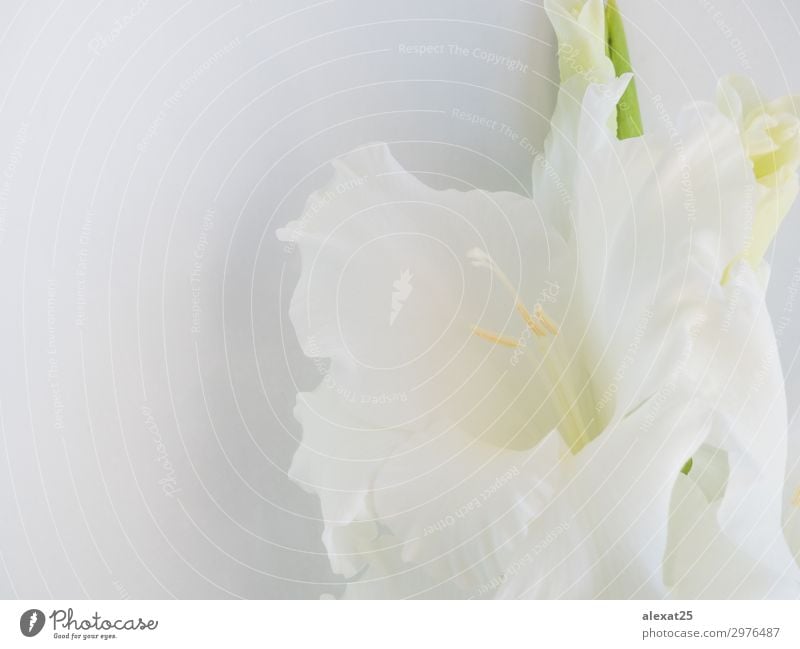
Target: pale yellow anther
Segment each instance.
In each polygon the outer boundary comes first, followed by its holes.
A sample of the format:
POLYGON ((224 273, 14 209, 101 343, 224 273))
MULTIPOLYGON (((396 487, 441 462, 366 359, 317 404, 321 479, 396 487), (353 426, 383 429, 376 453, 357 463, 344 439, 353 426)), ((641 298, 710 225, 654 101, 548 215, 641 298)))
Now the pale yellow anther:
POLYGON ((546 314, 540 304, 537 304, 535 308, 536 316, 539 320, 550 333, 554 335, 558 335, 558 328, 555 324, 546 314))
POLYGON ((547 336, 548 332, 554 335, 558 334, 558 327, 547 317, 540 304, 536 305, 535 311, 536 317, 532 316, 521 300, 516 288, 507 276, 491 257, 488 253, 480 249, 476 248, 467 252, 473 266, 487 268, 494 274, 513 297, 515 308, 522 317, 530 331, 536 336, 542 338, 547 336))
POLYGON ((539 337, 543 337, 547 335, 546 331, 531 315, 526 308, 521 302, 517 302, 516 308, 533 334, 539 337))
POLYGON ((800 507, 800 487, 798 487, 793 496, 791 501, 792 505, 796 507, 800 507))
MULTIPOLYGON (((515 310, 520 314, 528 328, 537 337, 535 348, 542 354, 539 360, 528 354, 523 355, 535 365, 536 372, 543 368, 545 385, 553 394, 552 405, 559 432, 566 443, 569 453, 576 454, 594 439, 607 423, 588 416, 589 412, 584 387, 588 380, 582 367, 564 358, 565 342, 558 340, 559 328, 545 312, 540 303, 535 304, 533 316, 521 300, 518 290, 502 270, 486 252, 476 248, 469 251, 468 256, 474 266, 489 269, 513 298, 515 310), (549 334, 553 337, 546 341, 549 334)), ((472 330, 475 335, 489 342, 512 348, 526 348, 528 343, 521 337, 515 340, 472 324, 472 330)), ((800 506, 800 489, 797 498, 800 506)))
POLYGON ((508 347, 515 348, 519 346, 517 341, 513 340, 513 339, 493 332, 477 326, 473 326, 472 330, 475 335, 485 340, 508 347))

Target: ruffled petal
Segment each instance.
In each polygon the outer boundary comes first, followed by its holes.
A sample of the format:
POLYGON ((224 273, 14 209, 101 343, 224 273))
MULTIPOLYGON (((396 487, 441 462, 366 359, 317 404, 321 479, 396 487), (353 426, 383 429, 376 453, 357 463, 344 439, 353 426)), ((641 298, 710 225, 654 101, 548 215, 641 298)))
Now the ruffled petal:
POLYGON ((795 419, 789 435, 787 454, 786 478, 782 496, 783 504, 783 511, 782 520, 785 538, 796 563, 800 566, 800 423, 795 419))
POLYGON ((662 558, 667 546, 667 524, 672 488, 681 466, 697 447, 707 432, 705 404, 694 398, 681 382, 680 374, 669 378, 650 402, 613 426, 578 455, 565 457, 561 469, 569 478, 544 514, 532 521, 529 536, 537 541, 524 548, 509 565, 495 596, 502 598, 661 598, 667 593, 661 568, 662 558))
POLYGON ((600 0, 546 0, 545 8, 556 33, 558 44, 558 59, 561 81, 553 114, 550 121, 550 130, 545 140, 543 153, 535 158, 532 173, 534 198, 547 217, 567 237, 570 231, 570 211, 574 190, 575 169, 578 158, 578 132, 582 121, 600 119, 608 133, 616 135, 617 114, 616 107, 630 80, 630 74, 617 81, 613 63, 606 52, 605 4, 600 0), (604 87, 605 107, 585 106, 584 101, 588 89, 593 83, 604 87))
POLYGON ((578 76, 569 79, 560 86, 549 132, 545 140, 543 153, 534 160, 532 171, 532 186, 533 196, 540 210, 566 238, 572 235, 575 204, 578 166, 582 164, 579 140, 586 144, 586 140, 596 139, 594 145, 600 147, 611 145, 611 141, 616 139, 616 106, 632 78, 630 74, 614 80, 612 74, 611 81, 601 86, 590 85, 584 77, 578 76))
POLYGON ((559 69, 562 83, 576 77, 583 79, 584 86, 590 83, 606 83, 615 77, 613 64, 606 54, 605 6, 602 0, 545 0, 545 9, 556 33, 559 47, 559 69))
POLYGON ((777 360, 777 352, 759 278, 744 264, 737 266, 731 283, 715 290, 681 349, 672 355, 672 365, 662 367, 658 375, 672 377, 628 417, 613 425, 576 457, 575 481, 560 493, 555 506, 531 524, 540 530, 532 535, 559 539, 527 549, 511 561, 498 596, 511 597, 791 597, 800 595, 800 574, 783 536, 781 522, 786 435, 786 410, 782 375, 777 360), (687 478, 678 471, 688 457, 694 458, 687 478), (619 463, 627 454, 635 461, 619 463), (608 474, 607 486, 598 471, 608 474))
MULTIPOLYGON (((754 184, 735 127, 712 106, 703 104, 682 112, 669 133, 657 128, 639 138, 618 142, 590 120, 582 124, 574 216, 579 272, 586 321, 594 330, 593 340, 602 341, 602 348, 595 350, 595 357, 607 364, 607 375, 616 376, 609 388, 618 391, 624 409, 631 409, 653 392, 660 373, 659 366, 684 346, 698 316, 718 298, 719 284, 728 263, 734 258, 745 240, 753 205, 754 184)), ((586 102, 601 89, 589 88, 586 102)))
MULTIPOLYGON (((582 125, 576 194, 575 224, 579 255, 584 267, 584 276, 593 282, 589 289, 601 290, 604 283, 617 287, 632 281, 644 286, 658 281, 666 268, 673 267, 685 260, 688 242, 699 236, 714 237, 716 245, 715 254, 720 278, 725 267, 736 255, 745 239, 754 204, 754 182, 734 125, 711 105, 699 104, 683 111, 669 129, 659 129, 640 138, 617 142, 594 122, 587 120, 582 125)), ((615 307, 628 296, 616 297, 615 307)), ((590 90, 589 95, 602 92, 598 88, 590 90)))
POLYGON ((742 146, 751 165, 751 172, 758 184, 750 238, 741 252, 741 257, 747 260, 754 268, 758 268, 782 221, 798 194, 799 186, 797 172, 800 167, 800 97, 785 96, 771 101, 765 100, 752 80, 743 77, 730 76, 722 79, 718 85, 717 102, 720 108, 738 129, 742 146))
POLYGON ((303 438, 290 467, 289 476, 306 490, 319 496, 324 527, 323 538, 334 572, 352 577, 365 567, 365 554, 380 533, 370 505, 375 476, 397 446, 409 435, 407 431, 371 431, 342 400, 336 393, 323 383, 314 393, 299 393, 295 414, 303 429, 303 438))
POLYGON ((383 145, 368 146, 338 161, 334 179, 310 201, 304 217, 279 234, 302 249, 302 273, 291 307, 292 320, 307 355, 332 359, 323 386, 297 404, 304 435, 290 475, 320 497, 332 567, 349 579, 348 596, 393 596, 652 597, 694 592, 698 581, 688 562, 707 560, 693 540, 717 542, 728 563, 705 562, 713 593, 732 587, 728 566, 751 569, 740 592, 756 592, 771 579, 777 593, 791 592, 797 579, 780 527, 785 405, 779 368, 767 365, 759 382, 774 399, 753 392, 752 372, 776 350, 757 277, 734 268, 735 283, 719 284, 745 237, 754 182, 735 127, 714 108, 702 105, 683 114, 671 132, 619 143, 608 126, 626 78, 606 88, 588 86, 576 115, 566 116, 565 138, 550 157, 572 173, 566 212, 550 205, 544 185, 535 186, 536 202, 507 193, 435 191, 404 171, 383 145), (552 381, 523 339, 530 329, 520 304, 540 305, 555 285, 558 297, 548 307, 574 356, 556 361, 576 392, 590 391, 602 432, 573 456, 557 433, 560 412, 552 407, 552 381), (467 251, 476 249, 485 268, 472 268, 467 251), (698 461, 688 478, 679 474, 688 457, 698 461))
POLYGON ((559 479, 559 460, 566 450, 559 436, 554 433, 530 451, 509 451, 473 441, 461 431, 432 431, 412 437, 382 469, 375 485, 375 509, 382 522, 402 544, 402 559, 407 565, 423 567, 435 584, 451 581, 471 597, 482 597, 481 587, 501 571, 519 549, 528 543, 528 522, 540 514, 555 495, 555 484, 559 479))
POLYGON ((712 460, 700 454, 697 470, 693 464, 687 478, 681 477, 673 497, 674 511, 671 524, 674 541, 667 563, 676 595, 683 597, 800 597, 800 575, 782 531, 783 488, 787 437, 787 414, 784 381, 778 358, 777 346, 759 278, 745 263, 737 265, 724 289, 726 309, 709 309, 686 367, 687 377, 698 385, 698 392, 709 405, 711 426, 704 447, 714 451, 712 460))
POLYGON ((763 105, 763 98, 755 83, 750 78, 739 75, 727 75, 721 78, 717 86, 717 106, 736 124, 742 124, 747 116, 755 109, 763 105))
MULTIPOLYGON (((779 538, 754 556, 737 543, 737 539, 726 533, 720 526, 720 501, 709 501, 700 484, 690 476, 678 475, 673 495, 673 504, 670 516, 670 544, 665 560, 665 573, 671 596, 682 599, 730 599, 797 598, 800 594, 796 568, 792 564, 773 560, 770 554, 777 548, 781 557, 786 557, 779 538)), ((757 526, 761 511, 746 510, 747 514, 757 526)))
POLYGON ((514 349, 498 342, 488 342, 473 334, 476 326, 514 344, 528 329, 515 309, 515 299, 492 272, 472 266, 467 253, 477 247, 499 260, 515 291, 532 306, 574 271, 574 260, 562 238, 544 222, 529 199, 509 193, 436 191, 403 170, 383 145, 370 145, 337 161, 334 179, 310 201, 303 219, 288 225, 278 236, 299 245, 303 269, 291 303, 291 318, 307 356, 331 358, 326 380, 341 398, 358 406, 360 418, 382 427, 425 431, 429 420, 446 414, 460 429, 517 446, 529 446, 553 427, 543 406, 547 393, 529 369, 514 361, 514 349))

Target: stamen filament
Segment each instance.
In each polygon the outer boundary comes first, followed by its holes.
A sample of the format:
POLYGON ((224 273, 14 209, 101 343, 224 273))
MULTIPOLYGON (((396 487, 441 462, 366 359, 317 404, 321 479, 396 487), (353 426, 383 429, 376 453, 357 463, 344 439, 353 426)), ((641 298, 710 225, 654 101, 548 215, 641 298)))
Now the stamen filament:
POLYGON ((549 332, 555 336, 559 331, 557 327, 553 322, 546 314, 540 304, 537 304, 535 308, 536 316, 542 323, 549 332))
POLYGON ((480 327, 473 325, 472 330, 475 335, 490 342, 499 344, 511 348, 515 348, 519 346, 518 342, 511 338, 501 335, 480 327))
POLYGON ((516 306, 517 311, 519 312, 529 329, 538 337, 544 337, 548 334, 543 327, 534 319, 521 301, 517 301, 516 306))
MULTIPOLYGON (((541 304, 536 304, 533 316, 527 309, 513 284, 488 253, 476 248, 470 251, 468 255, 473 265, 489 269, 513 297, 515 309, 521 316, 530 331, 535 335, 538 347, 542 355, 542 363, 551 383, 554 400, 553 406, 558 420, 558 428, 571 452, 576 454, 593 439, 590 429, 595 419, 585 423, 577 396, 564 373, 567 367, 557 345, 558 327, 546 314, 541 304), (547 341, 548 333, 553 337, 547 341)), ((521 346, 517 341, 474 325, 472 329, 473 333, 481 338, 490 342, 514 348, 521 346)), ((533 357, 529 357, 532 363, 537 364, 533 357)))
POLYGON ((577 396, 571 388, 569 381, 563 381, 563 373, 558 373, 558 368, 566 368, 567 366, 554 342, 548 349, 555 362, 544 363, 551 369, 551 376, 561 400, 564 415, 571 425, 562 431, 572 452, 576 453, 589 443, 592 439, 589 433, 589 426, 594 422, 593 418, 588 424, 584 421, 577 396))

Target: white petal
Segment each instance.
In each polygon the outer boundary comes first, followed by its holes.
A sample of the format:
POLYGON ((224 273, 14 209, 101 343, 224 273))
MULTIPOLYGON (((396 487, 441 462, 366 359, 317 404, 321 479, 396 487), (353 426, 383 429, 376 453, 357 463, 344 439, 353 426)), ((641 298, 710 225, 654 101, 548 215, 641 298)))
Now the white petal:
MULTIPOLYGON (((709 502, 698 483, 690 476, 679 475, 673 495, 673 509, 670 521, 670 544, 665 561, 665 569, 672 596, 683 599, 729 599, 733 598, 760 599, 767 597, 778 598, 797 598, 800 592, 796 569, 791 565, 774 561, 770 555, 777 549, 784 556, 780 538, 776 537, 773 544, 763 547, 757 556, 750 554, 733 537, 725 533, 719 526, 719 502, 709 502)), ((747 510, 756 525, 760 511, 747 510)))
POLYGON ((592 82, 605 83, 614 78, 614 67, 606 53, 605 9, 603 0, 545 0, 545 8, 556 33, 559 46, 559 65, 562 82, 577 77, 585 79, 584 84, 592 82))
MULTIPOLYGON (((703 470, 693 478, 701 495, 724 492, 713 512, 722 532, 743 556, 753 558, 765 546, 784 564, 788 552, 775 539, 776 508, 772 502, 759 513, 766 525, 754 534, 749 515, 777 493, 773 469, 780 463, 781 405, 765 411, 730 364, 757 328, 756 356, 769 346, 769 322, 751 312, 761 295, 756 279, 745 276, 743 313, 736 312, 733 288, 719 286, 723 268, 741 245, 746 219, 747 166, 735 130, 713 110, 701 108, 681 122, 686 138, 679 153, 661 137, 629 144, 611 139, 603 119, 613 112, 614 98, 593 87, 586 92, 576 137, 580 158, 574 208, 574 240, 567 245, 527 199, 501 193, 434 191, 403 171, 382 146, 367 147, 337 165, 337 175, 300 221, 281 234, 301 246, 304 270, 292 304, 292 318, 308 355, 332 357, 326 385, 298 406, 306 434, 292 470, 293 477, 320 495, 326 521, 325 540, 335 570, 353 579, 350 595, 376 589, 413 596, 452 591, 480 597, 501 587, 501 596, 660 597, 667 593, 662 567, 672 491, 681 467, 703 444, 724 450, 731 471, 724 482, 703 470), (575 457, 565 451, 548 410, 548 383, 529 366, 514 362, 512 351, 473 336, 473 323, 512 337, 525 330, 496 275, 470 265, 465 252, 475 247, 498 259, 525 301, 536 305, 548 280, 568 294, 553 306, 567 340, 574 341, 575 357, 593 359, 591 391, 617 380, 616 402, 608 409, 609 428, 575 457), (673 195, 662 195, 659 179, 674 187, 685 171, 696 192, 694 212, 673 195), (615 166, 632 171, 621 179, 613 174, 615 166), (636 332, 642 317, 648 316, 644 332, 636 332), (640 335, 632 362, 630 344, 640 335), (708 168, 720 158, 709 183, 708 168), (752 451, 756 428, 760 450, 752 451), (613 370, 629 363, 621 376, 613 370), (767 418, 769 431, 757 429, 767 418)), ((684 583, 687 529, 679 526, 676 558, 670 569, 674 583, 684 583)), ((695 507, 678 517, 707 515, 695 507)))
POLYGON ((671 491, 681 466, 699 445, 706 433, 705 404, 695 399, 673 376, 646 405, 611 427, 578 455, 565 458, 569 479, 545 515, 531 522, 531 537, 545 540, 524 548, 511 564, 497 596, 515 598, 660 598, 666 593, 661 567, 667 540, 667 524, 671 491))
POLYGON ((663 270, 682 260, 688 240, 701 234, 716 238, 716 254, 720 273, 740 249, 745 238, 754 203, 754 181, 734 126, 711 105, 699 104, 682 112, 669 132, 659 129, 643 137, 618 142, 589 120, 582 124, 580 147, 579 181, 576 186, 576 226, 580 256, 587 255, 593 269, 610 263, 613 270, 651 282, 659 278, 663 270))
POLYGON ((376 521, 369 504, 369 500, 375 475, 408 433, 401 431, 374 431, 365 426, 333 391, 323 384, 313 393, 299 394, 295 415, 303 427, 303 440, 293 459, 289 474, 291 478, 309 492, 314 493, 320 498, 324 527, 323 540, 329 553, 334 572, 348 576, 354 576, 366 563, 363 554, 371 541, 378 536, 376 521))
POLYGON ((401 169, 384 145, 374 145, 350 154, 337 164, 335 178, 308 203, 316 206, 331 191, 335 197, 281 232, 281 236, 298 242, 302 255, 302 273, 292 301, 291 316, 300 341, 309 356, 332 358, 328 376, 334 390, 359 406, 360 417, 381 427, 426 430, 427 420, 446 412, 459 427, 476 435, 497 435, 511 440, 546 434, 550 426, 529 427, 532 418, 541 412, 546 393, 537 387, 529 369, 515 363, 512 349, 481 340, 472 333, 474 324, 516 340, 528 330, 514 308, 514 299, 489 270, 473 267, 466 253, 480 247, 498 260, 523 299, 533 306, 553 282, 565 286, 564 276, 574 273, 574 260, 562 239, 539 217, 531 200, 509 193, 435 191, 401 169), (349 188, 339 195, 335 187, 349 188))
POLYGON ((552 434, 531 451, 507 451, 476 442, 461 432, 433 430, 411 438, 383 468, 375 483, 375 511, 394 537, 403 541, 402 560, 408 564, 422 566, 431 576, 434 583, 453 582, 471 597, 481 597, 486 590, 481 588, 503 570, 520 547, 528 543, 528 522, 542 512, 554 496, 554 484, 560 479, 558 473, 559 457, 567 451, 558 435, 552 434))
MULTIPOLYGON (((724 565, 717 569, 719 582, 727 585, 738 575, 743 581, 741 588, 735 590, 736 596, 784 596, 789 585, 795 588, 794 596, 800 595, 800 575, 782 534, 783 483, 786 460, 787 421, 784 381, 771 321, 767 312, 760 280, 746 264, 738 264, 725 288, 727 309, 709 310, 707 321, 698 333, 698 340, 686 369, 688 380, 703 380, 700 389, 713 407, 708 445, 724 451, 728 472, 723 495, 703 517, 712 517, 720 542, 736 551, 737 562, 749 561, 750 568, 747 573, 726 574, 733 567, 724 565), (774 583, 774 589, 755 590, 748 578, 767 584, 774 583)), ((707 500, 708 488, 701 483, 698 487, 707 500)), ((703 546, 694 546, 699 556, 703 555, 703 546)), ((712 597, 713 586, 709 586, 709 592, 701 595, 712 597)))
POLYGON ((800 566, 800 427, 800 423, 795 419, 790 430, 787 457, 786 478, 783 493, 783 514, 782 519, 785 537, 790 550, 796 561, 800 566))
POLYGON ((435 582, 425 567, 404 563, 400 555, 401 550, 395 538, 387 537, 376 541, 376 547, 369 557, 367 568, 354 579, 347 583, 344 599, 463 599, 469 596, 461 590, 450 581, 435 582))
POLYGON ((632 76, 625 75, 604 85, 590 85, 585 78, 578 76, 570 78, 560 86, 549 132, 545 140, 543 154, 535 159, 533 167, 533 194, 539 208, 566 237, 571 233, 573 216, 571 212, 575 209, 575 187, 578 165, 583 164, 579 147, 579 135, 584 141, 594 138, 596 147, 609 147, 616 138, 616 107, 632 76))
POLYGON ((751 111, 763 105, 763 99, 755 83, 749 78, 738 75, 728 75, 720 79, 717 89, 717 105, 735 124, 742 124, 751 111))
POLYGON ((712 503, 719 500, 724 496, 730 473, 729 457, 726 451, 704 443, 693 455, 688 475, 694 481, 708 503, 712 503))
POLYGON ((323 535, 333 570, 353 580, 348 590, 349 597, 433 597, 445 592, 467 597, 481 597, 481 586, 497 575, 527 538, 527 522, 541 511, 554 494, 548 483, 559 479, 556 468, 565 448, 556 434, 530 452, 509 451, 487 445, 463 433, 436 428, 417 434, 401 430, 388 431, 364 428, 353 413, 358 409, 344 402, 323 385, 314 393, 301 395, 296 413, 304 428, 303 440, 291 467, 290 476, 320 498, 325 529, 323 535))
POLYGON ((711 106, 700 105, 680 115, 671 135, 658 130, 639 138, 616 142, 600 128, 588 121, 581 133, 579 177, 576 187, 575 225, 582 286, 589 321, 596 327, 596 338, 607 343, 597 354, 610 362, 609 372, 614 376, 622 367, 630 389, 625 406, 632 407, 654 390, 645 379, 649 373, 657 381, 659 361, 670 362, 667 355, 680 352, 699 313, 720 297, 719 282, 726 266, 741 250, 754 204, 754 182, 734 126, 711 106))

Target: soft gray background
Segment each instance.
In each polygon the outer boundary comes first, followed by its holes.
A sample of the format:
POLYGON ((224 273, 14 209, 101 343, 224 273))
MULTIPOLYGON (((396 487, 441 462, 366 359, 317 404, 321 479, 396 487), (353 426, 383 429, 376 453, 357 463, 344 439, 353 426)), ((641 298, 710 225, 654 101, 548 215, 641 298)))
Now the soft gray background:
MULTIPOLYGON (((290 415, 295 393, 320 381, 318 368, 301 356, 285 316, 299 261, 276 242, 273 230, 299 214, 306 196, 326 178, 325 162, 365 141, 388 140, 408 168, 442 171, 486 188, 528 191, 531 153, 502 135, 452 117, 454 107, 504 122, 539 146, 554 99, 554 39, 539 2, 516 0, 254 0, 57 2, 4 0, 0 12, 0 592, 1 598, 316 597, 339 590, 322 553, 318 505, 284 477, 300 431, 290 415), (471 55, 473 48, 522 60, 529 69, 509 70, 471 55), (402 52, 406 44, 444 44, 446 53, 416 56, 402 52), (450 54, 450 45, 468 48, 468 56, 450 54)), ((717 77, 732 70, 753 75, 770 95, 800 91, 799 0, 622 0, 645 113, 655 122, 650 96, 661 94, 670 110, 693 98, 712 98, 717 77)), ((800 286, 800 209, 793 210, 774 249, 770 302, 774 316, 786 323, 778 332, 792 402, 798 403, 800 327, 792 313, 800 286)))

